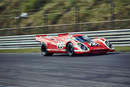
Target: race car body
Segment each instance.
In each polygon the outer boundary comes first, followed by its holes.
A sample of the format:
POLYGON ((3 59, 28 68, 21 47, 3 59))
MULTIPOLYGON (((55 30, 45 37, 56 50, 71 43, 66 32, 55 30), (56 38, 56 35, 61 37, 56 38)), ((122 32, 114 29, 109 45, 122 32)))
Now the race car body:
POLYGON ((36 40, 41 42, 41 51, 42 55, 46 56, 50 56, 54 53, 68 53, 68 55, 72 56, 76 54, 81 54, 96 53, 102 53, 113 52, 114 50, 114 49, 111 43, 107 40, 103 38, 99 38, 91 39, 86 35, 82 34, 73 34, 66 33, 62 34, 58 34, 57 36, 39 35, 36 35, 36 40))

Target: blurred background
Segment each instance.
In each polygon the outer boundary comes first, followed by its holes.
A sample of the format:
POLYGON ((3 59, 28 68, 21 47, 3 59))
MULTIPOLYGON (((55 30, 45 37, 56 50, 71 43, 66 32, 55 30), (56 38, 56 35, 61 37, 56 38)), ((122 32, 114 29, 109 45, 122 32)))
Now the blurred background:
POLYGON ((88 31, 103 30, 122 29, 129 29, 130 27, 130 0, 0 0, 0 34, 1 36, 14 35, 23 35, 30 34, 49 33, 54 33, 71 32, 88 31))
MULTIPOLYGON (((4 52, 3 48, 4 49, 11 49, 11 51, 5 50, 5 52, 12 52, 12 49, 20 49, 14 52, 21 52, 21 47, 22 48, 34 48, 40 47, 40 43, 35 41, 35 35, 40 34, 45 34, 70 32, 74 32, 86 34, 91 38, 99 37, 103 37, 110 41, 116 48, 117 51, 130 51, 130 0, 0 0, 0 47, 1 51, 0 52, 4 52)), ((32 50, 28 49, 29 52, 40 52, 39 48, 38 49, 34 49, 32 50)), ((28 52, 24 50, 23 50, 22 52, 28 52)))

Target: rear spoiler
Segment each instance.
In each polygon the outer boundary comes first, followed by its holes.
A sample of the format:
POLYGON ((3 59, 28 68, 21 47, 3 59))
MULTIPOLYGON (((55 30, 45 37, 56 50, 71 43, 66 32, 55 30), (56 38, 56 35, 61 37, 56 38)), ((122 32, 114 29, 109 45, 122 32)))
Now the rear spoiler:
POLYGON ((47 36, 49 35, 36 35, 36 37, 42 37, 47 36))
POLYGON ((58 34, 58 36, 70 35, 68 34, 70 33, 61 33, 63 34, 58 34))
MULTIPOLYGON (((60 34, 57 34, 57 36, 60 36, 69 35, 69 33, 64 33, 60 34)), ((49 35, 36 35, 36 37, 42 37, 47 36, 49 35)))

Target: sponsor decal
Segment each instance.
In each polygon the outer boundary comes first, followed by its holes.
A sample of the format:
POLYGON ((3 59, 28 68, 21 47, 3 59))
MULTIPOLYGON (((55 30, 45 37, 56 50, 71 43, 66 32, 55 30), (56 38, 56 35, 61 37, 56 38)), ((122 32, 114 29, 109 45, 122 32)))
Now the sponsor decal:
POLYGON ((58 49, 62 49, 63 47, 63 41, 62 43, 61 41, 57 43, 57 47, 58 49))

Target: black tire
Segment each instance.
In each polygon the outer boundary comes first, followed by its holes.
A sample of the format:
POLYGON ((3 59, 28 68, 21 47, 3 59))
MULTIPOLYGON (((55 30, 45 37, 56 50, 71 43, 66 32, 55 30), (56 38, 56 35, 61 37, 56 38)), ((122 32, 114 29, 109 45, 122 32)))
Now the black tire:
POLYGON ((75 56, 74 48, 72 43, 68 43, 67 46, 67 52, 69 56, 75 56))
POLYGON ((47 50, 47 48, 45 44, 42 44, 41 49, 41 55, 46 56, 52 56, 53 54, 54 53, 49 53, 47 50))
POLYGON ((102 55, 107 55, 107 52, 102 52, 104 53, 99 53, 102 55))

